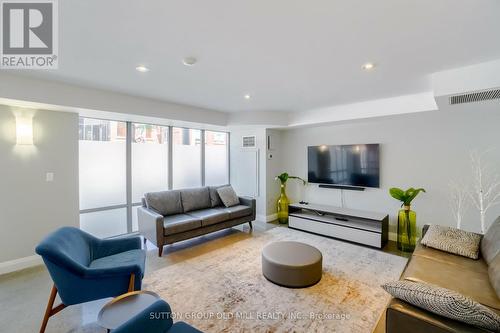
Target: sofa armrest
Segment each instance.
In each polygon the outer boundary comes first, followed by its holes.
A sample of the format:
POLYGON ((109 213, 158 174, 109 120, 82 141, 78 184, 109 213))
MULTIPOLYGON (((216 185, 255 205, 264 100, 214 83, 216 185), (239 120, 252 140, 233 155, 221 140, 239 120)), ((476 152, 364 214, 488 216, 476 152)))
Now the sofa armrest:
POLYGON ((143 207, 138 207, 137 211, 138 217, 138 224, 139 232, 146 238, 157 246, 163 245, 164 229, 164 216, 150 209, 143 207))
POLYGON ((241 205, 249 206, 252 210, 252 218, 255 219, 256 213, 256 201, 254 198, 241 196, 240 195, 239 200, 241 205))
POLYGON ((132 250, 137 249, 141 249, 141 241, 140 237, 134 236, 128 236, 126 237, 122 237, 110 239, 104 239, 95 241, 92 245, 93 249, 92 254, 93 260, 132 250))

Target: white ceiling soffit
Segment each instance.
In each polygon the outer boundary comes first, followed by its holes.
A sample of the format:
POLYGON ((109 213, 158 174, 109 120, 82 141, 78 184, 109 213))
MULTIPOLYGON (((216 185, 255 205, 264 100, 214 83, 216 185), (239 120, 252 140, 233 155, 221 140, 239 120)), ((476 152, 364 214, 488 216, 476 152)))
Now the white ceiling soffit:
MULTIPOLYGON (((450 96, 486 91, 491 89, 500 88, 500 60, 496 60, 469 66, 433 73, 431 76, 432 87, 438 107, 446 109, 450 107, 449 100, 450 96)), ((494 104, 499 102, 494 100, 492 101, 483 101, 478 103, 494 104)))
POLYGON ((87 88, 59 82, 8 74, 0 71, 0 100, 9 105, 31 107, 36 106, 51 110, 77 112, 81 114, 97 116, 102 113, 104 117, 108 113, 122 114, 126 116, 139 116, 166 119, 189 123, 198 123, 219 126, 227 126, 227 114, 223 112, 163 101, 97 89, 87 88))
POLYGON ((302 113, 291 113, 289 127, 305 126, 320 123, 326 123, 343 121, 375 117, 395 115, 418 112, 433 111, 438 109, 432 92, 426 92, 422 93, 375 100, 357 103, 328 107, 309 111, 302 113))

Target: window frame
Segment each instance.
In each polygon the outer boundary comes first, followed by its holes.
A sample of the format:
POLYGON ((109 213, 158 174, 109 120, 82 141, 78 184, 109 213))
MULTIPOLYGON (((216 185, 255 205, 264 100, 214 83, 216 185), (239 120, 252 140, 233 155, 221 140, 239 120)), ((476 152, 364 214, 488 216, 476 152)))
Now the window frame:
MULTIPOLYGON (((79 216, 83 214, 97 212, 112 210, 122 208, 126 208, 127 222, 127 234, 137 232, 132 229, 133 211, 133 207, 142 205, 142 202, 133 202, 132 197, 132 144, 133 140, 132 136, 133 132, 132 128, 133 124, 149 125, 160 126, 168 128, 168 140, 167 144, 168 148, 168 159, 167 164, 168 168, 167 185, 167 190, 173 190, 173 128, 200 130, 200 157, 201 187, 205 186, 205 175, 206 171, 205 154, 205 129, 194 128, 183 126, 164 125, 160 124, 141 122, 129 121, 92 117, 87 117, 79 116, 79 132, 80 134, 80 119, 89 119, 124 122, 126 126, 125 140, 126 144, 126 204, 107 206, 101 206, 89 209, 79 209, 79 216)), ((225 133, 227 136, 226 146, 227 162, 227 178, 230 182, 230 140, 231 134, 229 131, 217 130, 208 130, 206 131, 225 133)), ((83 125, 83 141, 85 138, 85 125, 83 125)), ((82 140, 79 134, 78 141, 82 140)))

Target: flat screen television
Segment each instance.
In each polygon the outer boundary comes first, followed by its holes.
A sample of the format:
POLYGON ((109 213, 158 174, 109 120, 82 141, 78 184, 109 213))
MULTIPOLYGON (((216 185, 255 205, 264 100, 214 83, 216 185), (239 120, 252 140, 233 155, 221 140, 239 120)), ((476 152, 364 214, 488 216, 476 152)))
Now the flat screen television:
POLYGON ((378 188, 380 183, 379 168, 379 144, 360 144, 356 145, 332 145, 308 146, 308 182, 313 183, 335 185, 361 187, 371 187, 378 188))

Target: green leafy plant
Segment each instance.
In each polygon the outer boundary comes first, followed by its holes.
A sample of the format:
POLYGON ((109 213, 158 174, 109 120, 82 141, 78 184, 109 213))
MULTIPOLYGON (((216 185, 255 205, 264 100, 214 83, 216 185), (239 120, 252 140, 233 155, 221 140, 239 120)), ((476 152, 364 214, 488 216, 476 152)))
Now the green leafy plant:
POLYGON ((287 173, 285 172, 281 174, 280 175, 275 177, 275 180, 280 180, 281 184, 284 185, 285 185, 289 178, 290 179, 297 179, 302 181, 304 186, 306 183, 307 182, 303 179, 297 176, 291 176, 287 173))
POLYGON ((401 206, 410 206, 411 203, 416 197, 420 192, 426 192, 425 189, 421 188, 416 189, 414 188, 410 188, 405 191, 399 188, 390 188, 389 192, 392 197, 402 202, 401 206))

